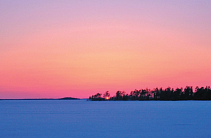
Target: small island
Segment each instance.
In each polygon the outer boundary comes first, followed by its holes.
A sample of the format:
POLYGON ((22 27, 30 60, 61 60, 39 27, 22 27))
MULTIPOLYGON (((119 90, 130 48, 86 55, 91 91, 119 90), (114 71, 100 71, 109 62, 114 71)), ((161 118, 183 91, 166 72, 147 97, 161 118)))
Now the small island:
POLYGON ((63 98, 59 98, 59 100, 81 100, 78 98, 69 97, 65 97, 63 98))

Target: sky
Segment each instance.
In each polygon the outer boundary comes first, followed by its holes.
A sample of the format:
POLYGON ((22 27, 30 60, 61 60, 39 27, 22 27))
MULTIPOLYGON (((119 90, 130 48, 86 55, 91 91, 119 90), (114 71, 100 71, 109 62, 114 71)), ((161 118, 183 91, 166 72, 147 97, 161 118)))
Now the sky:
POLYGON ((128 93, 135 89, 162 87, 173 87, 171 88, 190 86, 210 86, 211 78, 211 9, 211 0, 205 0, 134 0, 66 0, 20 0, 16 1, 12 0, 0 0, 0 99, 4 98, 8 99, 13 98, 53 98, 70 97, 87 98, 91 95, 108 91, 113 96, 117 90, 124 91, 128 93))

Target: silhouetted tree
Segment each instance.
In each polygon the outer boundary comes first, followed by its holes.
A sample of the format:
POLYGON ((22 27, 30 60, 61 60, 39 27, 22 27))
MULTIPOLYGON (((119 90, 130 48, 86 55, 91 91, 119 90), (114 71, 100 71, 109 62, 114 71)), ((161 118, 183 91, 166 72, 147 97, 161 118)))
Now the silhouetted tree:
POLYGON ((160 99, 160 92, 158 88, 155 88, 152 93, 154 93, 154 99, 156 100, 160 99))
POLYGON ((136 88, 133 92, 132 90, 130 94, 130 99, 133 100, 138 100, 139 98, 140 92, 141 94, 140 90, 136 90, 136 88))
POLYGON ((181 97, 180 97, 182 93, 182 89, 184 88, 178 88, 174 91, 174 95, 173 100, 181 100, 181 97))
POLYGON ((202 88, 196 87, 195 91, 196 91, 194 95, 194 98, 192 99, 199 100, 211 100, 211 90, 209 86, 205 87, 207 88, 201 87, 202 88))
POLYGON ((110 95, 109 91, 106 91, 103 95, 104 99, 105 98, 109 97, 110 99, 110 95))
POLYGON ((193 98, 193 91, 192 87, 188 86, 186 86, 186 88, 184 90, 185 100, 192 100, 193 98))
POLYGON ((100 93, 96 93, 98 94, 93 95, 90 97, 88 98, 94 101, 100 101, 105 100, 100 96, 103 94, 100 93))
POLYGON ((116 94, 115 100, 123 100, 124 95, 125 97, 125 92, 123 91, 117 91, 116 94))

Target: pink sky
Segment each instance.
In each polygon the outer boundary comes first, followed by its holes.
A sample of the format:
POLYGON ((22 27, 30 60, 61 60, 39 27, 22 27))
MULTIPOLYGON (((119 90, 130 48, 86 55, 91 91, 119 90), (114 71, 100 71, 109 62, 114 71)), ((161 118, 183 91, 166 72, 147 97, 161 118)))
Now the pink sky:
POLYGON ((210 11, 211 2, 207 0, 195 1, 186 0, 182 1, 175 0, 171 1, 166 0, 156 1, 149 0, 137 1, 138 0, 126 1, 114 0, 98 1, 92 0, 88 2, 72 1, 65 0, 61 1, 54 0, 40 1, 25 0, 15 1, 10 1, 4 0, 0 2, 0 17, 1 21, 0 30, 0 98, 57 98, 69 96, 74 97, 85 98, 98 92, 103 93, 108 90, 113 96, 117 90, 123 90, 129 92, 135 89, 162 87, 184 87, 188 85, 194 86, 210 86, 211 78, 211 26, 211 9, 210 11))

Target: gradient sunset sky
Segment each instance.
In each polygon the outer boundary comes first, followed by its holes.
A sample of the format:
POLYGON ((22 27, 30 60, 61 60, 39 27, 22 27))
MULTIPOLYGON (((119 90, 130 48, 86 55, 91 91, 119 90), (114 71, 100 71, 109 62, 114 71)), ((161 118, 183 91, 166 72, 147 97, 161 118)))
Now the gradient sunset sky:
POLYGON ((211 85, 211 0, 0 0, 0 98, 57 98, 69 96, 74 97, 85 98, 98 92, 103 93, 108 90, 113 96, 117 90, 123 90, 128 93, 134 89, 164 87, 207 86, 211 85))

